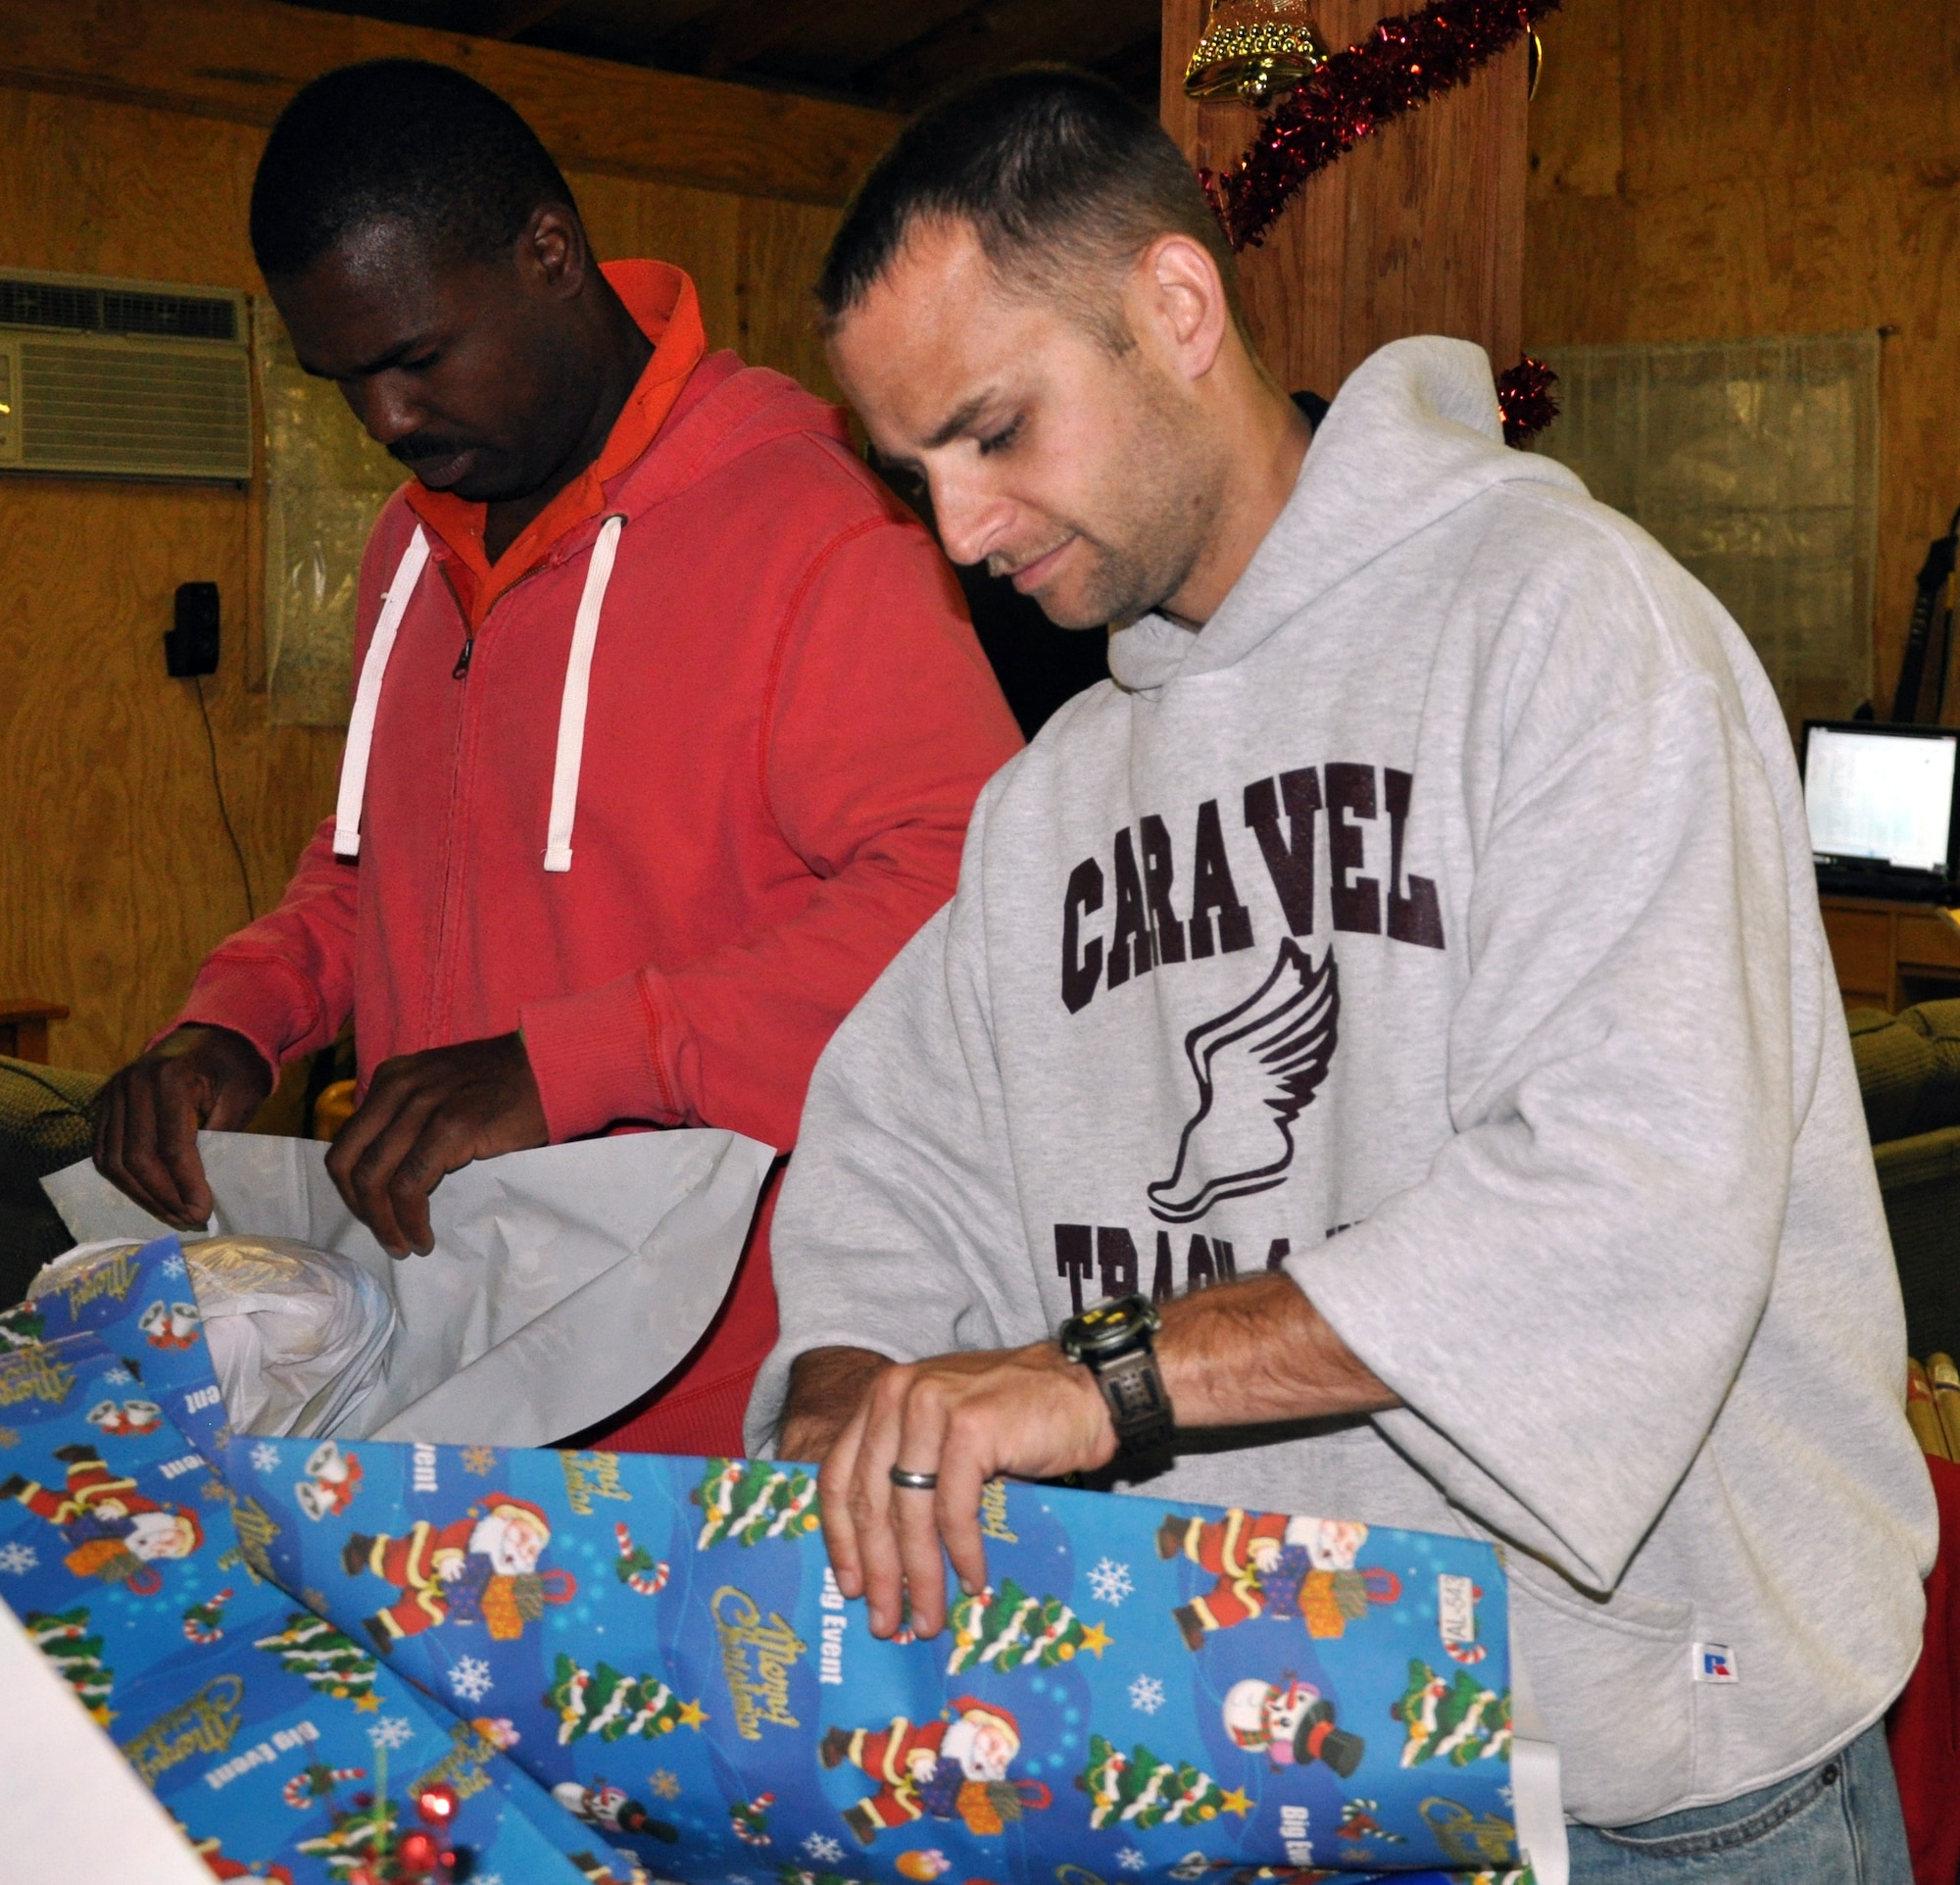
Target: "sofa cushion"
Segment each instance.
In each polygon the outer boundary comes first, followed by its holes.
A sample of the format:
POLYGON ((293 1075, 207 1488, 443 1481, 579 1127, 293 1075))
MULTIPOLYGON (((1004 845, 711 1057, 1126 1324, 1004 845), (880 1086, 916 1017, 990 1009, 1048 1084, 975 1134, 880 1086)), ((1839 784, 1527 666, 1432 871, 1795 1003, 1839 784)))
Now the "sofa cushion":
POLYGON ((1960 999, 1925 1002, 1905 1011, 1900 1019, 1923 1035, 1931 1052, 1934 1066, 1920 1098, 1909 1132, 1924 1133, 1960 1123, 1960 999))
POLYGON ((1926 1034, 1901 1018, 1879 1010, 1853 1010, 1846 1015, 1856 1070, 1872 1142, 1877 1145, 1911 1135, 1922 1093, 1936 1071, 1936 1056, 1926 1034))
POLYGON ((1960 1124, 1960 999, 1920 1004, 1895 1017, 1877 1010, 1853 1010, 1846 1017, 1871 1138, 1877 1144, 1960 1124))

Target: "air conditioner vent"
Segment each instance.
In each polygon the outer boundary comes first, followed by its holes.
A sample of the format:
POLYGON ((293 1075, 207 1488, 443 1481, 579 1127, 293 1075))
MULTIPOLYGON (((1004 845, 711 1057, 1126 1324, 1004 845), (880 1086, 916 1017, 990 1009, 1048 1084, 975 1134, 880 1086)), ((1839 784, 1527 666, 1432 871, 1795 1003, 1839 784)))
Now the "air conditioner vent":
POLYGON ((0 273, 0 467, 11 471, 143 478, 249 480, 253 470, 251 369, 242 296, 226 290, 93 277, 0 273))
POLYGON ((252 464, 249 386, 239 361, 223 353, 199 354, 177 349, 23 339, 20 350, 23 416, 21 463, 38 470, 86 471, 112 469, 124 473, 222 478, 249 478, 252 464))
POLYGON ((44 280, 0 276, 0 324, 53 328, 75 332, 166 336, 229 341, 240 339, 238 308, 232 297, 111 287, 100 288, 57 280, 44 280))

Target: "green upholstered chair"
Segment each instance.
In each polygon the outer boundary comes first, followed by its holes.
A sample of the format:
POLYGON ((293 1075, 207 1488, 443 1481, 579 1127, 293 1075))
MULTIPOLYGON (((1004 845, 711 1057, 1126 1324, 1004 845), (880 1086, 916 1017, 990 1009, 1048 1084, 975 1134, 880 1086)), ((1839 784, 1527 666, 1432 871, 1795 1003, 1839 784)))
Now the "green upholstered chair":
POLYGON ((1895 1017, 1877 1010, 1852 1010, 1847 1021, 1905 1304, 1909 1353, 1922 1358, 1935 1351, 1960 1353, 1960 999, 1923 1003, 1895 1017))

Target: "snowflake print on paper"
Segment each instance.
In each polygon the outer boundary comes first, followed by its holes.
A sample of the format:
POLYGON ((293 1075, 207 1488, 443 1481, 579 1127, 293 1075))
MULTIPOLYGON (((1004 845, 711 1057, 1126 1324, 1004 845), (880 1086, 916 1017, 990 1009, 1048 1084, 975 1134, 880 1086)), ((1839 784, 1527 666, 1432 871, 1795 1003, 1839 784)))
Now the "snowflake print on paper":
POLYGON ((255 1470, 263 1474, 276 1471, 280 1463, 279 1450, 270 1444, 263 1442, 251 1450, 250 1458, 255 1470))
POLYGON ((30 1546, 17 1542, 10 1542, 0 1549, 0 1569, 13 1574, 23 1574, 38 1566, 37 1552, 30 1546))
POLYGON ((368 1731, 369 1740, 375 1747, 391 1750, 399 1749, 414 1739, 416 1731, 413 1724, 404 1717, 384 1716, 369 1727, 368 1731))
POLYGON ((10 1427, 0 1426, 0 1448, 10 1448, 20 1445, 20 1436, 18 1430, 10 1427))
POLYGON ((497 1463, 497 1450, 489 1445, 471 1445, 462 1449, 460 1459, 465 1471, 479 1476, 487 1476, 494 1470, 497 1463))
POLYGON ((133 1383, 135 1377, 126 1367, 119 1365, 104 1372, 100 1378, 103 1383, 118 1386, 133 1383))
POLYGON ((173 1278, 182 1278, 186 1273, 186 1266, 183 1257, 179 1254, 172 1254, 164 1260, 159 1265, 160 1274, 173 1278))
POLYGON ((1116 1608, 1135 1590, 1128 1565, 1103 1557, 1088 1573, 1091 1591, 1096 1601, 1116 1608))
POLYGON ((1165 1689, 1161 1680, 1150 1674, 1141 1674, 1129 1685, 1128 1693, 1132 1708, 1152 1715, 1165 1702, 1165 1689))
POLYGON ((671 1801, 679 1797, 682 1791, 682 1786, 677 1777, 671 1770, 662 1768, 657 1770, 650 1776, 649 1783, 654 1793, 662 1800, 671 1801))
POLYGON ((473 1704, 482 1701, 494 1684, 489 1662, 481 1659, 466 1655, 459 1660, 449 1672, 448 1678, 454 1695, 464 1701, 473 1704))
POLYGON ((1147 1862, 1145 1856, 1137 1848, 1126 1846, 1118 1851, 1116 1858, 1117 1863, 1125 1869, 1133 1871, 1143 1869, 1147 1862))
POLYGON ((832 1864, 844 1858, 844 1849, 838 1841, 820 1832, 812 1832, 802 1843, 802 1850, 807 1856, 822 1864, 832 1864))

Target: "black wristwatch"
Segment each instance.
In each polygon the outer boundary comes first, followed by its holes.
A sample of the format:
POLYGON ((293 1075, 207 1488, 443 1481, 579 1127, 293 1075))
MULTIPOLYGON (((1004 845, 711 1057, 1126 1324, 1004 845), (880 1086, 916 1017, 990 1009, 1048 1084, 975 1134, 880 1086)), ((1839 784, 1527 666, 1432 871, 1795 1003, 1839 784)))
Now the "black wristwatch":
POLYGON ((1132 1459, 1160 1456, 1169 1450, 1176 1422, 1153 1349, 1153 1337, 1161 1322, 1156 1311, 1141 1293, 1134 1293, 1098 1304, 1061 1324, 1057 1339, 1066 1360, 1087 1365, 1096 1377, 1114 1424, 1121 1458, 1132 1459))

